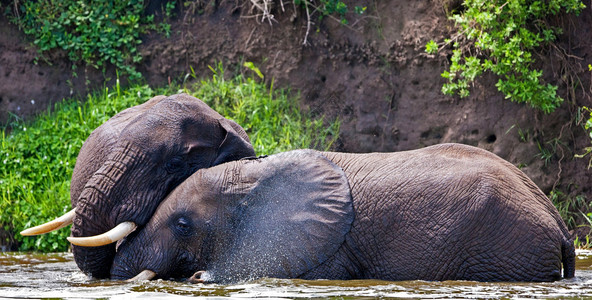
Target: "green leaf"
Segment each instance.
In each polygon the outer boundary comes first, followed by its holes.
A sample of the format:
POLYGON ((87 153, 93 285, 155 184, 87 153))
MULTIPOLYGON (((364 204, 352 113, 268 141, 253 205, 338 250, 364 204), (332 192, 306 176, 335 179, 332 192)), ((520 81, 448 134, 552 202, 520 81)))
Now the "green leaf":
POLYGON ((425 51, 429 54, 436 54, 438 51, 438 46, 437 44, 434 40, 430 40, 426 45, 426 47, 425 51))
POLYGON ((262 79, 264 78, 264 76, 260 70, 253 64, 255 63, 249 62, 244 62, 243 66, 247 68, 256 73, 257 76, 262 79))

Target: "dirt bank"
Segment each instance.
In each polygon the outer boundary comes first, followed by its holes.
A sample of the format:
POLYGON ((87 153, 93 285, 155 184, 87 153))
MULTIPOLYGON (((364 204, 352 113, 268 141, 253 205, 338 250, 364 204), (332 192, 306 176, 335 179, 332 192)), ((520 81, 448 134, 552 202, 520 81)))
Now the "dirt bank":
MULTIPOLYGON (((560 95, 567 97, 565 70, 570 70, 579 77, 574 94, 553 114, 545 115, 524 105, 508 102, 495 88, 497 78, 487 74, 475 84, 470 97, 462 99, 442 95, 440 89, 444 81, 439 74, 448 66, 447 51, 433 58, 424 52, 425 43, 431 39, 441 40, 451 26, 439 1, 420 0, 416 1, 355 1, 356 5, 368 6, 365 15, 348 15, 349 27, 327 18, 320 22, 315 18, 305 45, 307 22, 305 11, 286 4, 283 11, 279 4, 272 10, 275 18, 271 25, 254 17, 248 1, 210 1, 194 10, 184 8, 172 25, 172 35, 168 40, 157 34, 145 36, 140 50, 144 59, 139 68, 149 84, 164 85, 171 79, 180 79, 193 68, 199 76, 207 77, 211 74, 207 66, 222 60, 227 65, 237 65, 244 61, 251 61, 261 68, 267 80, 275 79, 275 86, 289 86, 301 92, 301 106, 312 110, 316 116, 339 117, 342 122, 341 136, 335 150, 357 152, 406 150, 444 142, 458 142, 478 146, 491 151, 519 166, 547 193, 555 188, 573 196, 583 195, 592 200, 591 170, 586 169, 588 160, 572 158, 590 143, 581 127, 574 125, 574 108, 583 105, 592 106, 590 97, 591 79, 587 66, 592 63, 592 42, 587 31, 592 25, 592 9, 586 8, 580 17, 562 16, 553 21, 565 29, 555 47, 550 47, 539 58, 548 82, 558 85, 560 95)), ((71 78, 71 66, 63 54, 55 52, 46 60, 34 64, 35 51, 19 30, 0 16, 0 74, 3 79, 0 88, 0 121, 6 121, 7 111, 26 117, 42 110, 48 105, 72 94, 84 94, 88 89, 103 86, 103 75, 96 70, 78 71, 79 78, 71 78)))

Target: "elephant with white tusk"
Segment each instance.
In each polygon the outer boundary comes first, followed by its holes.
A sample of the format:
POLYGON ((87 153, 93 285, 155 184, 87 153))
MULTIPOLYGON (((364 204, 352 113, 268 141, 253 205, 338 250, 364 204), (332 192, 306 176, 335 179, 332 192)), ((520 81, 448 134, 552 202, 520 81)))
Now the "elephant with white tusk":
POLYGON ((562 279, 575 276, 575 250, 567 229, 557 210, 536 185, 514 166, 493 154, 478 148, 456 144, 442 144, 418 150, 390 153, 352 154, 297 150, 258 159, 245 159, 199 170, 176 188, 160 205, 144 228, 131 234, 119 248, 111 270, 111 279, 189 278, 191 282, 233 282, 265 277, 317 279, 450 280, 504 281, 550 281, 562 279))
POLYGON ((238 124, 223 117, 200 100, 186 94, 179 94, 168 97, 157 96, 142 104, 122 111, 93 131, 80 150, 71 180, 71 201, 73 209, 63 216, 46 224, 25 230, 20 234, 27 235, 42 234, 72 224, 72 235, 69 239, 74 245, 73 251, 76 262, 82 271, 97 278, 109 277, 110 268, 116 249, 114 242, 120 240, 139 226, 146 224, 156 208, 169 192, 198 169, 209 167, 226 162, 255 155, 247 134, 238 124))

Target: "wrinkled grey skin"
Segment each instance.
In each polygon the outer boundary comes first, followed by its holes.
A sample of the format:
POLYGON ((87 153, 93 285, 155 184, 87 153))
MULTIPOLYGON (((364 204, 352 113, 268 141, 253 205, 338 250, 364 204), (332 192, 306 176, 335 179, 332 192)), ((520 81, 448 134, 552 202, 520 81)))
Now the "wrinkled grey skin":
MULTIPOLYGON (((184 93, 168 97, 157 96, 142 104, 122 111, 93 131, 80 150, 71 180, 71 203, 76 212, 72 227, 72 236, 91 236, 106 232, 122 222, 132 221, 140 226, 146 224, 158 205, 172 189, 197 170, 255 154, 245 131, 236 123, 224 118, 200 100, 184 93)), ((73 251, 76 262, 82 271, 96 278, 107 278, 115 252, 115 244, 89 248, 73 246, 73 251)))
POLYGON ((127 279, 147 269, 157 273, 157 278, 188 278, 194 282, 232 282, 264 277, 319 279, 448 280, 503 281, 553 281, 561 278, 562 263, 566 279, 575 275, 575 253, 567 229, 556 209, 535 184, 513 165, 482 149, 456 144, 443 144, 418 150, 395 153, 351 154, 298 150, 255 160, 241 160, 198 171, 175 189, 161 204, 144 229, 133 234, 118 251, 111 272, 112 279, 127 279))

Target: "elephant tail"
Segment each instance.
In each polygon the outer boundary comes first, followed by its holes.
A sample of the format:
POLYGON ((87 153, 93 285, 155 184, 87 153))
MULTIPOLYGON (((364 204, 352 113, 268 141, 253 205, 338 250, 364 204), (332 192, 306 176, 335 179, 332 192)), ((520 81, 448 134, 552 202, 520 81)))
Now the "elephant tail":
POLYGON ((573 241, 569 239, 562 241, 562 262, 564 271, 563 272, 563 278, 573 278, 575 274, 575 247, 573 241))

